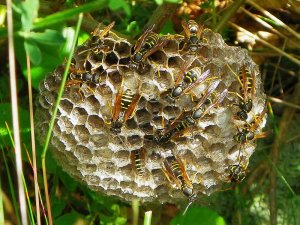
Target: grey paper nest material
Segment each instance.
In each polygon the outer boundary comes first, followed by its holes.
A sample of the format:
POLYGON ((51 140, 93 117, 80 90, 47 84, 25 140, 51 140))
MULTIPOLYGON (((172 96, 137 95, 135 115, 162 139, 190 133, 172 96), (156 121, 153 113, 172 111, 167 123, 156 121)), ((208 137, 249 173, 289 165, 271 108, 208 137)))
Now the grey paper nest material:
MULTIPOLYGON (((195 193, 209 195, 220 188, 224 182, 230 182, 232 165, 247 164, 255 148, 255 140, 238 143, 234 138, 247 122, 234 117, 240 108, 235 104, 241 100, 234 92, 242 94, 242 86, 233 72, 238 75, 241 68, 246 67, 254 77, 253 109, 248 113, 247 123, 256 122, 255 135, 259 135, 265 124, 266 115, 256 118, 264 112, 266 96, 263 92, 260 74, 256 65, 249 56, 247 51, 240 48, 227 46, 220 35, 206 28, 202 34, 202 41, 196 55, 181 50, 184 39, 179 37, 170 38, 166 45, 146 58, 142 70, 129 67, 132 44, 111 32, 101 40, 103 49, 90 48, 95 40, 90 39, 75 51, 73 66, 78 70, 85 70, 99 78, 97 84, 83 83, 81 87, 77 85, 66 87, 60 105, 51 140, 51 152, 65 171, 94 190, 109 195, 117 196, 128 201, 137 198, 144 202, 177 202, 186 198, 176 181, 168 180, 162 169, 165 165, 166 160, 173 156, 182 161, 195 193), (195 125, 174 134, 168 141, 160 141, 159 134, 166 134, 185 112, 190 112, 199 103, 209 87, 215 85, 216 87, 208 98, 217 100, 221 98, 220 102, 210 109, 197 121, 195 125), (119 133, 111 129, 113 113, 116 106, 116 99, 120 90, 140 96, 133 116, 124 123, 119 133), (174 87, 179 84, 184 73, 194 68, 201 69, 202 73, 209 72, 208 78, 180 96, 173 102, 167 99, 174 87), (141 177, 132 157, 139 149, 143 149, 145 169, 141 177)), ((43 144, 45 138, 64 68, 59 66, 54 72, 48 75, 40 85, 40 93, 36 115, 39 138, 43 144)))

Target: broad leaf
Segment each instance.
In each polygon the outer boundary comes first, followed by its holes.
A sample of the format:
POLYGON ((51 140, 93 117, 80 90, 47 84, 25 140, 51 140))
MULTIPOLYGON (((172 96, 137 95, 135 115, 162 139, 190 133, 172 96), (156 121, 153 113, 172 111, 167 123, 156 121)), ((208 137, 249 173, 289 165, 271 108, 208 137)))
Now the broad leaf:
POLYGON ((177 224, 184 225, 226 225, 226 223, 224 219, 214 211, 210 209, 202 207, 190 207, 185 215, 180 214, 175 217, 171 222, 171 225, 179 225, 177 224))

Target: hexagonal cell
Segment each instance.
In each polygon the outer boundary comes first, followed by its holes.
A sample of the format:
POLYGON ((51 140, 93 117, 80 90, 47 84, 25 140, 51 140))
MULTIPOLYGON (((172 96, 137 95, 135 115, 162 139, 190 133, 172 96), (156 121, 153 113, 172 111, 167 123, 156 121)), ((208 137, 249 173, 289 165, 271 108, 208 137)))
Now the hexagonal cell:
POLYGON ((57 124, 60 128, 61 131, 68 133, 70 133, 74 127, 74 124, 71 122, 69 117, 67 116, 60 116, 58 119, 57 124))
POLYGON ((71 102, 67 99, 62 99, 60 102, 59 106, 59 110, 63 112, 65 112, 65 114, 69 115, 73 109, 73 103, 71 102))
POLYGON ((107 54, 105 58, 105 63, 110 66, 118 63, 119 58, 118 57, 116 54, 117 53, 112 52, 108 54, 107 54))
POLYGON ((178 54, 179 52, 179 42, 181 41, 177 41, 173 40, 175 41, 169 41, 163 48, 164 51, 168 54, 178 54))
POLYGON ((85 124, 86 121, 88 117, 88 115, 87 111, 83 108, 81 108, 77 107, 73 109, 70 115, 70 117, 78 119, 77 120, 75 124, 77 125, 81 125, 85 124))
POLYGON ((108 140, 109 140, 107 136, 108 135, 100 134, 93 134, 95 135, 91 135, 89 141, 90 141, 89 144, 93 147, 99 147, 97 148, 104 146, 106 146, 108 144, 108 140))
POLYGON ((86 127, 92 135, 93 134, 98 134, 103 132, 103 127, 105 123, 104 123, 103 119, 96 115, 92 115, 90 116, 89 116, 86 123, 86 127))
POLYGON ((110 80, 110 82, 114 85, 120 84, 122 81, 122 76, 118 71, 115 71, 108 73, 107 76, 110 80))
POLYGON ((51 108, 52 104, 50 104, 44 96, 41 96, 38 98, 40 106, 46 109, 47 109, 51 108))
POLYGON ((87 60, 90 61, 90 62, 92 66, 92 68, 95 64, 99 64, 99 62, 102 62, 104 58, 105 55, 104 54, 102 51, 98 52, 99 53, 92 52, 88 55, 87 60))
POLYGON ((132 129, 137 129, 138 127, 138 125, 136 121, 135 122, 135 118, 130 118, 132 119, 127 120, 125 124, 126 124, 126 128, 129 129, 134 130, 132 129))
POLYGON ((148 57, 152 64, 164 64, 162 65, 166 64, 167 58, 166 54, 162 51, 157 51, 148 57))
POLYGON ((150 122, 152 115, 144 108, 137 110, 135 114, 137 119, 137 121, 140 125, 140 123, 145 123, 150 122))
POLYGON ((78 142, 83 143, 87 143, 89 140, 90 134, 88 129, 83 125, 79 125, 75 127, 72 132, 78 142))
POLYGON ((159 83, 160 89, 165 89, 165 90, 174 85, 174 80, 172 75, 169 71, 165 70, 159 70, 155 72, 155 76, 157 77, 157 82, 159 83))
POLYGON ((168 68, 175 68, 175 69, 179 67, 179 68, 184 64, 184 60, 178 56, 171 56, 173 57, 169 57, 167 62, 168 68))
POLYGON ((66 150, 71 150, 75 145, 76 147, 77 142, 72 134, 68 133, 70 134, 63 132, 65 133, 62 133, 60 138, 61 138, 62 141, 65 145, 66 146, 66 150))
POLYGON ((127 142, 132 146, 138 145, 142 145, 143 140, 141 136, 137 135, 131 135, 133 136, 128 136, 127 138, 127 142))
POLYGON ((125 42, 117 42, 115 45, 115 51, 118 53, 119 57, 129 57, 130 55, 130 49, 131 47, 129 43, 125 42))
POLYGON ((89 97, 85 99, 84 106, 85 110, 87 111, 89 115, 96 114, 100 113, 99 112, 100 107, 100 103, 99 103, 98 99, 94 98, 96 97, 92 95, 90 96, 89 97))

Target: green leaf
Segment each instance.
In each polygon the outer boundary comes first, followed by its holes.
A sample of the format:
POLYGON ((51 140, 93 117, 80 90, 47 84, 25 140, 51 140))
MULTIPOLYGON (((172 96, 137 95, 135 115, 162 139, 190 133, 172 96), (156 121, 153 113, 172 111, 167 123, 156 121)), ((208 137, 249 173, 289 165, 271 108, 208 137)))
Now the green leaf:
POLYGON ((210 209, 202 207, 190 207, 184 217, 182 214, 178 214, 171 222, 171 225, 179 225, 177 224, 184 225, 226 225, 226 224, 225 220, 214 211, 210 209))
POLYGON ((176 33, 173 28, 173 21, 172 23, 171 19, 168 19, 165 24, 161 32, 161 34, 172 34, 176 33))
POLYGON ((127 220, 126 218, 122 217, 117 217, 114 224, 117 225, 122 225, 126 224, 127 220))
POLYGON ((66 173, 63 171, 59 171, 61 172, 58 172, 60 179, 64 185, 70 192, 74 192, 76 190, 77 186, 77 182, 66 173))
POLYGON ((66 202, 65 199, 62 199, 56 198, 55 201, 51 202, 52 213, 54 218, 60 216, 62 214, 63 210, 66 206, 66 202))
POLYGON ((31 62, 35 65, 39 65, 40 64, 42 59, 42 55, 40 50, 36 43, 32 40, 28 39, 24 41, 24 44, 25 50, 30 57, 31 62))
POLYGON ((0 27, 5 26, 6 12, 6 6, 4 5, 0 5, 0 27))
POLYGON ((42 32, 30 32, 28 38, 33 39, 33 40, 42 44, 49 45, 59 45, 63 42, 65 41, 64 38, 61 33, 55 30, 46 29, 45 31, 41 33, 42 32))
POLYGON ((80 214, 75 211, 73 211, 70 213, 65 214, 58 218, 54 221, 54 224, 59 225, 64 225, 81 224, 85 224, 86 222, 83 215, 80 214))
MULTIPOLYGON (((10 129, 12 129, 12 121, 11 108, 11 104, 7 103, 2 103, 4 104, 0 104, 0 136, 1 141, 2 141, 8 146, 12 146, 12 144, 9 137, 9 133, 6 127, 5 121, 7 123, 10 129)), ((20 129, 22 137, 22 142, 25 143, 27 142, 28 138, 30 138, 30 130, 29 113, 28 111, 20 107, 18 108, 19 112, 20 129)), ((0 147, 2 147, 1 143, 0 147)))
POLYGON ((129 4, 124 0, 109 0, 108 6, 112 11, 116 11, 122 9, 123 9, 127 16, 131 16, 131 10, 129 4))
POLYGON ((60 24, 68 19, 76 17, 79 13, 84 12, 100 11, 102 9, 107 7, 107 1, 109 0, 97 0, 86 4, 76 7, 55 13, 49 15, 43 18, 41 18, 35 22, 32 29, 37 29, 42 28, 55 24, 60 24))
POLYGON ((9 76, 2 74, 1 73, 0 80, 0 100, 2 103, 4 98, 9 98, 10 96, 10 88, 8 84, 9 84, 9 76))
POLYGON ((63 54, 66 54, 67 55, 71 50, 72 45, 75 33, 75 29, 72 27, 67 27, 63 29, 63 36, 65 39, 65 43, 62 50, 63 54))
POLYGON ((166 2, 173 3, 177 4, 181 2, 183 0, 165 0, 166 2))
POLYGON ((27 0, 25 1, 20 1, 15 4, 14 7, 15 8, 17 12, 21 14, 21 19, 23 30, 28 32, 29 31, 31 30, 34 20, 37 18, 38 14, 39 4, 39 0, 27 0))
POLYGON ((163 0, 155 0, 155 2, 159 5, 161 5, 163 2, 163 0))
POLYGON ((137 33, 139 29, 138 25, 136 21, 134 21, 130 22, 127 26, 126 31, 130 33, 137 33))

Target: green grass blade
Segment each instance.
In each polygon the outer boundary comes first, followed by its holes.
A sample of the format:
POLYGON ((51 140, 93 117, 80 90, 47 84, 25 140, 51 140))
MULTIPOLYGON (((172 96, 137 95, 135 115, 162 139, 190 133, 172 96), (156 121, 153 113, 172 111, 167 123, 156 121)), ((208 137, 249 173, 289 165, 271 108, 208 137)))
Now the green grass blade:
POLYGON ((2 192, 2 188, 1 177, 0 179, 0 224, 4 224, 4 212, 3 203, 2 192))
POLYGON ((151 225, 152 213, 152 211, 147 211, 146 213, 145 211, 144 224, 145 225, 151 225))
POLYGON ((40 28, 44 28, 44 27, 58 23, 60 23, 69 19, 72 18, 80 13, 89 12, 99 10, 107 6, 107 0, 98 0, 93 2, 69 9, 65 10, 64 11, 55 13, 37 21, 37 22, 33 24, 32 30, 40 28))
POLYGON ((6 170, 8 181, 10 192, 11 192, 12 200, 13 205, 16 217, 16 219, 19 225, 21 225, 21 222, 18 208, 18 204, 15 192, 16 189, 14 188, 12 179, 10 171, 8 166, 6 157, 3 148, 1 148, 3 157, 4 165, 6 170))

